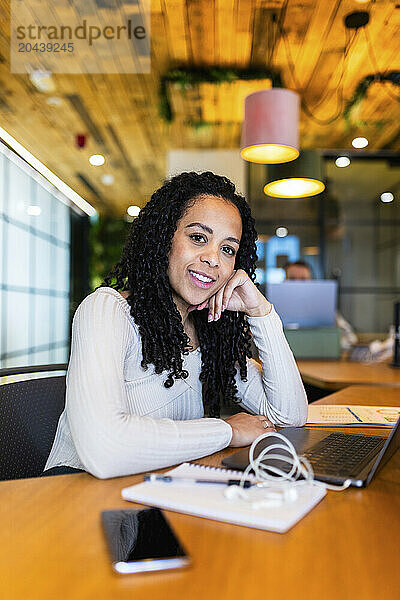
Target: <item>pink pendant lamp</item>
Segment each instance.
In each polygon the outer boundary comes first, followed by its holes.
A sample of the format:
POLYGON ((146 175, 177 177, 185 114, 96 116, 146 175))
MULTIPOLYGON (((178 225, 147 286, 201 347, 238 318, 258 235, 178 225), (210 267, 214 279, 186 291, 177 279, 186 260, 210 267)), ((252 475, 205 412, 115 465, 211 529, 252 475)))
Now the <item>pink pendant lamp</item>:
POLYGON ((290 90, 279 88, 265 89, 249 95, 245 100, 245 116, 242 130, 241 153, 242 158, 251 162, 267 164, 273 164, 289 162, 297 158, 299 154, 299 110, 300 100, 298 94, 290 90))

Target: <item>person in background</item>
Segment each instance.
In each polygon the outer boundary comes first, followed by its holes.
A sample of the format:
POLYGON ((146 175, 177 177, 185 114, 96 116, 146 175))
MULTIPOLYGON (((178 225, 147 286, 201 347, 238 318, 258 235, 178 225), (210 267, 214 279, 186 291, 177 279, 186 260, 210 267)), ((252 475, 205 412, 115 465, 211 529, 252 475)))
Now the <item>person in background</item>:
POLYGON ((256 233, 249 206, 228 179, 209 172, 178 174, 157 189, 133 223, 120 260, 97 289, 83 300, 73 318, 71 352, 67 376, 66 407, 60 418, 53 446, 44 470, 59 473, 56 469, 85 470, 99 478, 108 478, 157 469, 206 456, 229 446, 246 446, 275 426, 304 425, 307 417, 307 398, 294 358, 284 335, 281 322, 273 307, 254 284, 256 260, 256 233), (221 402, 235 402, 245 410, 224 420, 220 418, 221 402), (251 335, 258 349, 261 365, 251 359, 250 343, 251 335))
MULTIPOLYGON (((299 260, 293 262, 289 262, 284 266, 285 274, 285 279, 288 281, 305 281, 314 279, 311 267, 305 261, 299 260)), ((340 313, 336 310, 336 325, 340 330, 341 346, 342 350, 349 350, 353 345, 357 343, 358 339, 352 327, 340 313)))
POLYGON ((285 279, 289 281, 294 280, 305 281, 313 279, 313 274, 310 266, 305 261, 300 260, 293 262, 289 262, 284 266, 285 274, 285 279))

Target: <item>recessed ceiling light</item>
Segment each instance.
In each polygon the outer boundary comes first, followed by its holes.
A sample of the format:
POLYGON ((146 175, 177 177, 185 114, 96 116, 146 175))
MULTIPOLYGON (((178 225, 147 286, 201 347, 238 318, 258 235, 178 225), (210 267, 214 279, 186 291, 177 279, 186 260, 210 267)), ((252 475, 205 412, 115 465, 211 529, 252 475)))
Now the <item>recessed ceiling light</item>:
POLYGON ((135 205, 133 205, 128 207, 127 212, 129 215, 135 217, 139 215, 141 208, 135 205))
POLYGON ((105 185, 112 185, 114 182, 114 176, 111 174, 105 174, 101 176, 101 182, 105 185))
POLYGON ((337 167, 347 167, 350 163, 351 162, 349 158, 346 156, 341 156, 336 159, 335 163, 337 167))
POLYGON ((41 209, 40 207, 35 205, 32 205, 27 207, 27 214, 33 216, 39 216, 41 213, 41 209))
POLYGON ((29 78, 31 82, 38 91, 45 93, 50 93, 55 91, 56 87, 50 71, 34 70, 29 74, 29 78))
POLYGON ((56 96, 51 96, 47 98, 46 99, 46 103, 52 106, 59 106, 62 104, 62 100, 60 97, 56 96))
POLYGON ((392 202, 394 199, 394 195, 390 192, 383 192, 380 197, 382 202, 387 203, 392 202))
POLYGON ((91 155, 89 159, 90 164, 94 166, 100 166, 104 164, 105 160, 104 156, 100 154, 93 154, 95 155, 91 155))
POLYGON ((279 237, 286 237, 288 234, 288 229, 284 227, 278 227, 276 230, 276 236, 279 237))
POLYGON ((46 97, 46 102, 48 105, 55 106, 59 106, 62 104, 62 100, 60 97, 56 96, 51 96, 47 98, 46 97))
POLYGON ((363 148, 367 146, 368 144, 368 140, 364 137, 358 137, 354 139, 353 138, 352 143, 353 147, 358 148, 363 148))

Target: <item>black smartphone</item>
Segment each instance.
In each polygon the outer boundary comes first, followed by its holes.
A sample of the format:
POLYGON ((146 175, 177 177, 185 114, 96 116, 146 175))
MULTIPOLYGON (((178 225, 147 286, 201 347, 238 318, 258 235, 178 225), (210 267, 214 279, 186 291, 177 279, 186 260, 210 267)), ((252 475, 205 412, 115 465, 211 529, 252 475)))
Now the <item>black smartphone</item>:
POLYGON ((132 510, 108 510, 101 513, 102 524, 112 561, 113 569, 119 573, 127 573, 150 572, 184 567, 190 565, 190 559, 161 510, 156 508, 132 510))

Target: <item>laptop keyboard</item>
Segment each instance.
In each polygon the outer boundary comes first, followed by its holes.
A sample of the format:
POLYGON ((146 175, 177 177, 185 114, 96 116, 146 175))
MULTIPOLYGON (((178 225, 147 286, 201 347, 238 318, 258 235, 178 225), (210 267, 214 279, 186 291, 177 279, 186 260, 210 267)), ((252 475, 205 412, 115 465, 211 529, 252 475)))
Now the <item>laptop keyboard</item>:
POLYGON ((338 433, 332 433, 307 451, 303 453, 317 472, 329 475, 346 476, 350 477, 358 475, 362 469, 369 461, 381 449, 385 442, 385 438, 374 436, 368 436, 352 434, 338 433))

